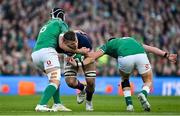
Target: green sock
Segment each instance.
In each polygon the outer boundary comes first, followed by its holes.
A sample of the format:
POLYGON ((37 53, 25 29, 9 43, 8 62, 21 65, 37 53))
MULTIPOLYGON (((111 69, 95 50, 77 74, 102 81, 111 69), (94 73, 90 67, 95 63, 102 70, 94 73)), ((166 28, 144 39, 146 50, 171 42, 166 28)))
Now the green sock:
POLYGON ((126 105, 129 106, 127 105, 132 105, 132 101, 131 96, 127 96, 129 97, 125 97, 126 105))
POLYGON ((56 91, 56 87, 52 85, 48 85, 45 90, 42 96, 39 104, 42 105, 46 105, 50 99, 56 91))
POLYGON ((61 102, 59 92, 59 86, 58 88, 54 94, 53 97, 55 105, 56 104, 61 104, 61 102))
POLYGON ((140 92, 143 93, 147 99, 147 93, 148 95, 147 91, 143 90, 140 92))

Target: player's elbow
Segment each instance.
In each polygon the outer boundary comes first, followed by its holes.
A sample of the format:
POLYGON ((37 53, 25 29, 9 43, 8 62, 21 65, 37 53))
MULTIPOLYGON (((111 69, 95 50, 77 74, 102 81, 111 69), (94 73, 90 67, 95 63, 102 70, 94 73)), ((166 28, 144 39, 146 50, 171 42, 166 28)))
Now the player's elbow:
POLYGON ((147 45, 143 45, 144 48, 146 52, 151 52, 152 50, 151 51, 152 47, 147 45))

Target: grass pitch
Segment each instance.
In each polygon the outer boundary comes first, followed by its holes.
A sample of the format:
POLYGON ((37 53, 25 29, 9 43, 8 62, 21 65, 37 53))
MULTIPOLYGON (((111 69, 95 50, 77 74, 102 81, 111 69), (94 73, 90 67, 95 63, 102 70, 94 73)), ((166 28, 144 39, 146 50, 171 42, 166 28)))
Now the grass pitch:
MULTIPOLYGON (((94 106, 94 110, 93 112, 89 112, 85 111, 85 104, 80 104, 80 105, 76 103, 76 96, 62 96, 62 100, 64 105, 73 110, 72 112, 35 112, 34 109, 40 98, 40 96, 39 95, 35 95, 33 96, 0 96, 0 115, 60 115, 89 115, 180 115, 180 95, 179 97, 171 96, 161 97, 163 96, 149 96, 149 101, 151 105, 151 112, 144 112, 137 98, 137 96, 133 96, 133 102, 135 110, 134 112, 126 112, 126 108, 124 98, 120 96, 100 95, 95 95, 93 101, 94 106)), ((49 104, 50 106, 53 104, 52 99, 49 104)))

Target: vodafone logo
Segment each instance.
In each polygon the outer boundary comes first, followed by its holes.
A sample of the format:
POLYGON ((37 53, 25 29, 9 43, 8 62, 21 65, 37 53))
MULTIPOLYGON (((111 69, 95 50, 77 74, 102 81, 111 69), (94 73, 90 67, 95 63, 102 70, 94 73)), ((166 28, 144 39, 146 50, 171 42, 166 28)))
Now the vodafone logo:
POLYGON ((51 61, 49 60, 46 62, 49 67, 51 65, 51 61))
POLYGON ((147 70, 149 69, 149 64, 145 64, 146 71, 147 70))

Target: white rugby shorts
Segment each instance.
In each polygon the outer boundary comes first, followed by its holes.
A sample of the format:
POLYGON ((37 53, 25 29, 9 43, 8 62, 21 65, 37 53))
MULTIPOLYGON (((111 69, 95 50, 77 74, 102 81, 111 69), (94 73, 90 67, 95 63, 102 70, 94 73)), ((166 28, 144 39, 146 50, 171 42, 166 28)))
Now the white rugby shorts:
POLYGON ((129 74, 129 72, 130 74, 135 67, 137 70, 138 70, 139 74, 143 74, 149 71, 150 69, 151 71, 151 66, 147 56, 145 53, 141 53, 143 54, 128 55, 130 56, 120 57, 118 57, 118 61, 119 69, 124 72, 129 74))
POLYGON ((51 68, 60 67, 59 58, 58 59, 58 54, 55 49, 51 48, 43 48, 39 50, 32 53, 31 56, 34 64, 36 64, 42 71, 43 69, 43 71, 51 68))

